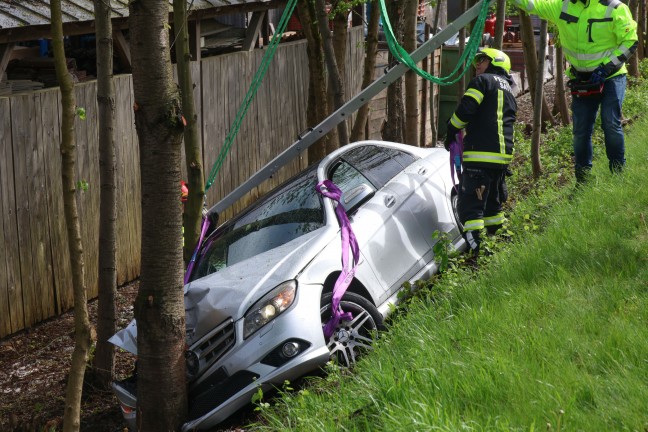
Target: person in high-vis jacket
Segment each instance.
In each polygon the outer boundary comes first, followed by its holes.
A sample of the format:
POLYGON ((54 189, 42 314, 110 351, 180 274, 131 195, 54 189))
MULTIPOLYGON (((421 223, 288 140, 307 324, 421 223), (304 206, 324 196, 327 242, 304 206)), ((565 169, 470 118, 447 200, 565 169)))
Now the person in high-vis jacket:
POLYGON ((556 25, 565 57, 571 66, 568 70, 569 77, 576 81, 602 85, 602 91, 586 96, 572 97, 573 139, 576 181, 581 182, 586 181, 592 166, 592 143, 591 138, 599 107, 601 111, 601 124, 605 137, 605 146, 611 172, 621 172, 625 165, 625 143, 621 120, 622 103, 625 95, 627 69, 625 64, 638 47, 637 24, 633 19, 628 6, 618 0, 512 0, 514 4, 529 13, 534 14, 556 25))
POLYGON ((464 237, 476 256, 479 252, 482 229, 486 228, 488 233, 495 233, 505 220, 501 205, 508 199, 505 179, 513 152, 513 127, 516 119, 517 105, 512 89, 513 80, 509 73, 511 66, 510 58, 503 52, 492 48, 481 48, 473 60, 477 75, 470 81, 457 109, 449 120, 445 145, 447 151, 459 130, 464 130, 463 145, 463 171, 461 176, 458 203, 459 218, 464 227, 464 237))

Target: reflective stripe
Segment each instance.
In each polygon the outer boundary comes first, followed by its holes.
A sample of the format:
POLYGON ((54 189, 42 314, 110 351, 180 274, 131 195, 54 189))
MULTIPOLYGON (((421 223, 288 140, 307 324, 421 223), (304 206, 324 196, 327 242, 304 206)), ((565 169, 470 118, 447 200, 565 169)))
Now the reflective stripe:
POLYGON ((512 160, 513 156, 509 154, 503 154, 491 152, 465 151, 464 154, 464 162, 482 162, 498 164, 509 164, 512 160))
POLYGON ((484 97, 483 93, 474 88, 470 88, 465 92, 464 96, 468 96, 471 97, 476 100, 478 104, 482 104, 480 103, 482 102, 484 97))
POLYGON ((463 129, 467 124, 467 122, 464 122, 460 120, 456 114, 453 114, 453 115, 450 121, 452 125, 458 129, 463 129))
POLYGON ((476 220, 470 220, 465 222, 464 225, 464 232, 470 231, 479 230, 484 228, 484 222, 481 218, 476 220))
POLYGON ((496 215, 487 217, 484 217, 483 222, 484 222, 484 226, 490 226, 503 224, 504 220, 505 222, 505 217, 503 212, 496 215))
POLYGON ((500 146, 500 154, 506 154, 506 144, 504 135, 503 130, 503 113, 504 99, 504 95, 503 91, 498 89, 498 95, 497 118, 497 125, 498 135, 500 146))
POLYGON ((603 52, 595 53, 580 53, 570 50, 563 46, 563 51, 567 57, 571 57, 573 59, 583 61, 591 61, 600 60, 614 55, 614 50, 607 50, 603 52))
POLYGON ((622 3, 618 0, 612 0, 608 6, 607 10, 606 11, 605 18, 611 18, 613 11, 622 3))

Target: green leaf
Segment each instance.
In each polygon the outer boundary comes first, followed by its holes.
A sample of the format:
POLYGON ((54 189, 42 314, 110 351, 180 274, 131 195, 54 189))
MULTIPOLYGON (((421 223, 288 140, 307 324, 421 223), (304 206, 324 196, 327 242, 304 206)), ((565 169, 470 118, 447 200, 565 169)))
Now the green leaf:
POLYGON ((86 120, 86 112, 85 108, 81 107, 77 107, 76 111, 76 115, 82 120, 86 120))

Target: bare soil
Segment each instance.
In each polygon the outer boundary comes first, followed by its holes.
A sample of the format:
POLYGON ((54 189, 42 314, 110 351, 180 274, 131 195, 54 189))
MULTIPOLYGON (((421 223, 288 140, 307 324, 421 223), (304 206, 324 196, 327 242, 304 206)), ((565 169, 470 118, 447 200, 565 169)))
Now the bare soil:
MULTIPOLYGON (((0 431, 16 432, 53 431, 62 429, 67 374, 74 345, 73 335, 74 327, 72 311, 0 340, 0 431)), ((113 393, 86 384, 83 395, 81 431, 104 432, 125 431, 119 406, 113 393)), ((137 280, 119 288, 117 293, 118 327, 124 328, 133 318, 133 304, 139 284, 137 280)), ((249 408, 241 411, 215 431, 226 432, 243 432, 245 425, 254 420, 254 411, 249 408)), ((531 125, 533 116, 533 107, 530 101, 530 94, 526 93, 518 98, 518 121, 531 125)), ((127 353, 116 353, 116 376, 121 379, 132 373, 133 357, 127 353)), ((549 104, 553 105, 555 85, 553 80, 547 83, 545 87, 549 104)), ((95 323, 97 303, 95 299, 88 304, 91 322, 95 323)))

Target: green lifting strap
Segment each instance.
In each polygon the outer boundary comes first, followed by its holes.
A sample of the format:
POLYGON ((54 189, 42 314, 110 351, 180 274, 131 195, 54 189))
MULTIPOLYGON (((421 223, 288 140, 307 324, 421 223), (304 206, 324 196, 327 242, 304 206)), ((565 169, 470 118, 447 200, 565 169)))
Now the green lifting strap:
POLYGON ((461 68, 465 63, 468 58, 468 65, 477 52, 481 41, 490 3, 489 1, 482 1, 480 12, 471 33, 469 40, 454 69, 447 77, 436 77, 419 68, 406 50, 398 43, 392 29, 385 4, 385 0, 379 0, 380 11, 382 19, 384 31, 390 51, 395 58, 420 76, 436 84, 445 86, 454 84, 461 79, 463 75, 467 72, 468 68, 464 68, 463 70, 456 78, 452 78, 461 68))
POLYGON ((242 121, 245 116, 254 97, 265 75, 290 18, 292 16, 297 0, 289 0, 275 32, 262 59, 260 67, 252 79, 252 83, 237 113, 233 123, 227 135, 222 148, 211 170, 205 186, 206 191, 211 187, 240 128, 242 121))

